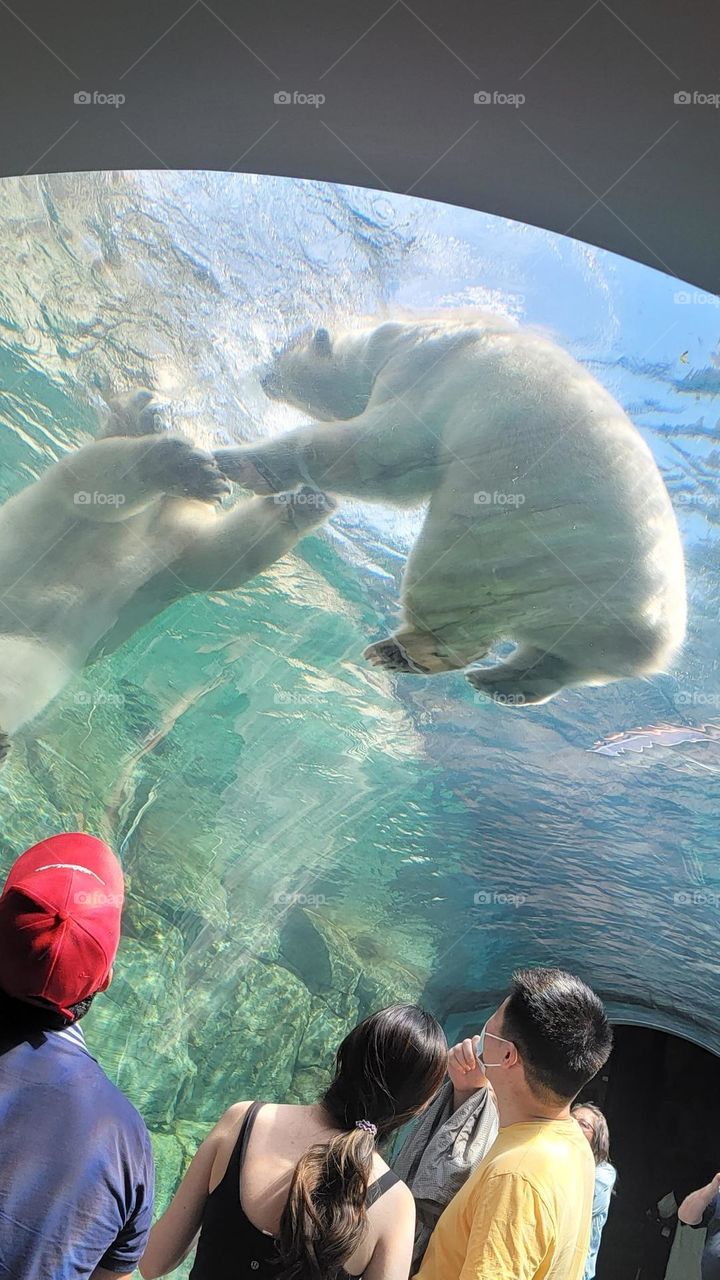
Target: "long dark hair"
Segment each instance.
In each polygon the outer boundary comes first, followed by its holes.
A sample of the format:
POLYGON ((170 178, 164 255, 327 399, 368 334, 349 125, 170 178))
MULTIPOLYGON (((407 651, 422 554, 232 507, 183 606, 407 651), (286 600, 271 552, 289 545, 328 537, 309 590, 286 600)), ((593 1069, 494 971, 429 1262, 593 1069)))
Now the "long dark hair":
POLYGON ((440 1025, 430 1014, 413 1005, 394 1005, 375 1013, 356 1026, 343 1041, 337 1053, 335 1077, 320 1101, 333 1126, 344 1131, 328 1142, 313 1146, 300 1158, 294 1173, 287 1202, 282 1216, 278 1242, 283 1280, 335 1280, 344 1262, 360 1245, 367 1227, 365 1203, 376 1144, 415 1116, 440 1088, 447 1070, 447 1043, 440 1025), (356 1126, 359 1120, 375 1126, 378 1134, 356 1126))
POLYGON ((571 1113, 574 1117, 578 1111, 583 1109, 591 1112, 594 1118, 593 1134, 590 1143, 596 1165, 603 1163, 609 1163, 609 1131, 607 1122, 603 1113, 595 1103, 589 1102, 578 1102, 571 1109, 571 1113))

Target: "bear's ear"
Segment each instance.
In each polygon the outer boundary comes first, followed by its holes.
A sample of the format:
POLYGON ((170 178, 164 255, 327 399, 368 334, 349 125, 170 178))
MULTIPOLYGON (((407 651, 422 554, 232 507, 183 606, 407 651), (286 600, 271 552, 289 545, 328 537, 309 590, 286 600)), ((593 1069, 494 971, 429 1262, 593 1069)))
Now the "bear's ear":
POLYGON ((313 349, 316 354, 322 357, 329 357, 332 353, 332 347, 331 338, 329 332, 326 328, 318 328, 315 332, 313 339, 313 349))

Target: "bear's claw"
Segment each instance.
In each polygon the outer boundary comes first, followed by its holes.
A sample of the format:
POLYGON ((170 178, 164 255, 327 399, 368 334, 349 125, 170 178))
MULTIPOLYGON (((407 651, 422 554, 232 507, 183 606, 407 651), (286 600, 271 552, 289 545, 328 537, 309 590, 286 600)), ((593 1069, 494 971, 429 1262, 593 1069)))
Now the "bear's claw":
POLYGON ((164 430, 160 407, 154 400, 154 393, 146 388, 139 388, 133 391, 117 397, 108 402, 110 415, 101 433, 101 437, 114 436, 127 436, 132 437, 161 434, 164 430))
POLYGON ((427 674, 427 669, 414 662, 402 645, 395 639, 390 638, 386 640, 377 642, 365 649, 363 656, 375 666, 399 672, 417 674, 427 674))
POLYGON ((205 501, 216 502, 231 491, 231 487, 212 454, 196 448, 185 440, 175 437, 170 437, 158 443, 146 453, 145 463, 152 479, 162 484, 164 493, 176 496, 184 496, 205 501))
POLYGON ((164 428, 162 417, 162 412, 159 405, 153 402, 146 405, 137 415, 138 433, 142 435, 149 434, 163 434, 164 428))

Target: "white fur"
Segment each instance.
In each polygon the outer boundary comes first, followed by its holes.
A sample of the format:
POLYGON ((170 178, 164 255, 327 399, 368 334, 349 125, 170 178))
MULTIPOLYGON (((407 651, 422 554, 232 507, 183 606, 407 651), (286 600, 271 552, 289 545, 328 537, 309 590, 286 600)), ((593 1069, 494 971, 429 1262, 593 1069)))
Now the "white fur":
POLYGON ((371 646, 366 656, 380 665, 430 673, 463 668, 483 658, 502 640, 518 646, 508 660, 469 674, 476 689, 510 705, 541 703, 566 686, 596 684, 663 670, 683 639, 687 619, 683 549, 670 501, 652 454, 621 407, 596 379, 545 335, 494 317, 479 315, 386 323, 326 336, 303 335, 278 356, 263 383, 268 395, 297 405, 320 421, 238 451, 228 472, 260 493, 306 481, 336 493, 400 505, 430 500, 425 523, 407 563, 402 585, 403 623, 390 641, 371 646))
POLYGON ((63 688, 68 678, 68 665, 64 658, 53 653, 47 645, 37 640, 11 636, 0 635, 0 706, 2 706, 3 728, 6 733, 12 734, 26 721, 41 711, 46 704, 63 688))
POLYGON ((91 656, 110 651, 174 600, 190 592, 234 589, 272 564, 330 512, 332 506, 319 495, 245 499, 222 512, 215 501, 230 488, 212 456, 158 430, 150 393, 141 390, 115 403, 104 437, 66 456, 0 508, 0 761, 7 750, 7 737, 36 716, 91 656))

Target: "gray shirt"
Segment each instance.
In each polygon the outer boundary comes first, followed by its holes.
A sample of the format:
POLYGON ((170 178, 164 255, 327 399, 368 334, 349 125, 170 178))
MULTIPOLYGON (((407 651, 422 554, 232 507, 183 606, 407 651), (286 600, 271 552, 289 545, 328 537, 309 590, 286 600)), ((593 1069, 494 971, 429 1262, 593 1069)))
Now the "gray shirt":
POLYGON ((413 1129, 392 1162, 393 1169, 412 1191, 416 1204, 416 1232, 411 1275, 419 1269, 432 1232, 440 1215, 487 1153, 494 1142, 499 1129, 497 1108, 488 1088, 478 1090, 453 1112, 454 1089, 448 1079, 434 1101, 418 1119, 413 1129))

